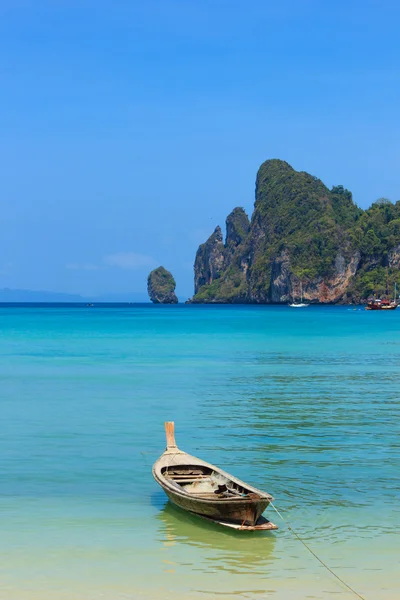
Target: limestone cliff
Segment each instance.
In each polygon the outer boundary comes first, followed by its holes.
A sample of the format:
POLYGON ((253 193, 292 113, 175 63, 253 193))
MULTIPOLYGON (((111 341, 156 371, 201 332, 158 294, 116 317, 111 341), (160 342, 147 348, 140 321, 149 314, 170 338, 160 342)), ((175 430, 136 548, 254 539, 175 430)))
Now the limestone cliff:
POLYGON ((221 275, 225 266, 225 259, 226 255, 221 228, 218 225, 212 234, 205 243, 200 246, 196 254, 195 263, 195 294, 202 286, 210 284, 221 275))
POLYGON ((230 253, 233 254, 234 250, 246 239, 250 229, 250 223, 248 217, 243 208, 237 206, 226 219, 226 246, 230 253))
POLYGON ((153 303, 170 304, 174 304, 178 303, 178 299, 175 293, 176 282, 172 274, 163 267, 161 266, 153 270, 149 275, 147 283, 149 297, 153 303))
POLYGON ((387 287, 400 282, 400 203, 393 204, 383 198, 365 212, 354 204, 351 193, 342 186, 335 186, 330 190, 317 178, 305 172, 296 172, 286 161, 270 160, 262 164, 257 175, 254 211, 250 223, 243 209, 237 208, 227 217, 225 244, 219 226, 198 251, 195 263, 195 295, 192 302, 282 303, 299 297, 301 287, 305 299, 311 302, 329 303, 359 301, 374 293, 383 293, 387 287))

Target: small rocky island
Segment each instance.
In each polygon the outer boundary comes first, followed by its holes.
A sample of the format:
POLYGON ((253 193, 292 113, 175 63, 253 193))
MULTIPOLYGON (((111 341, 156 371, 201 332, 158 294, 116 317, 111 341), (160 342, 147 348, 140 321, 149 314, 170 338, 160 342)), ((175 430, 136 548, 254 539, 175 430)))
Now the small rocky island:
POLYGON ((148 293, 150 298, 153 303, 162 304, 174 304, 178 303, 178 299, 175 293, 176 282, 172 274, 162 266, 152 270, 148 277, 147 283, 148 293))

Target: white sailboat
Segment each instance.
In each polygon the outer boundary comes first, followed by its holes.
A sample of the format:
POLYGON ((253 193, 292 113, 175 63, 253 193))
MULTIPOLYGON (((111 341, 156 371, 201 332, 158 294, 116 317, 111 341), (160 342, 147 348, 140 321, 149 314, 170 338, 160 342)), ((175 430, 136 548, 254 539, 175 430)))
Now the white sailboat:
POLYGON ((297 308, 302 308, 307 307, 310 305, 306 303, 303 303, 303 294, 302 283, 300 284, 301 290, 301 298, 300 302, 295 302, 293 297, 293 303, 289 304, 290 307, 297 308))

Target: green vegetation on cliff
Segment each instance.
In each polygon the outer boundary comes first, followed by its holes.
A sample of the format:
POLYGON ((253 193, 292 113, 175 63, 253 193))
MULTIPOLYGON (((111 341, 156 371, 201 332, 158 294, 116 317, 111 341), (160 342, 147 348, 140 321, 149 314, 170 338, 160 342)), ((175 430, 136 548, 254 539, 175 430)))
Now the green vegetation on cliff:
POLYGON ((252 279, 254 284, 264 280, 263 272, 274 256, 286 248, 290 254, 293 273, 300 278, 312 279, 319 276, 331 275, 339 247, 347 256, 351 250, 349 242, 349 233, 360 215, 360 211, 352 201, 351 193, 339 186, 330 190, 318 179, 304 172, 297 172, 283 160, 268 161, 261 166, 257 175, 256 188, 255 216, 265 236, 265 240, 258 254, 258 260, 252 272, 252 279))
POLYGON ((221 234, 217 247, 212 236, 195 259, 195 302, 285 302, 298 293, 300 284, 304 289, 306 298, 312 301, 331 302, 365 299, 373 293, 382 293, 396 281, 400 281, 399 273, 400 215, 400 203, 393 204, 383 198, 364 211, 355 205, 350 191, 339 185, 329 189, 317 178, 305 172, 296 172, 286 161, 270 160, 262 164, 257 174, 255 206, 250 224, 243 209, 235 209, 227 219, 227 237, 224 245, 221 234), (217 253, 219 258, 218 266, 213 277, 213 257, 217 253), (197 275, 206 268, 209 276, 205 278, 197 275))
POLYGON ((353 239, 356 246, 360 251, 362 258, 360 267, 353 281, 349 287, 349 291, 355 299, 360 298, 365 298, 374 294, 379 296, 390 294, 393 290, 395 282, 399 290, 400 274, 400 201, 393 204, 389 200, 381 198, 362 214, 353 232, 353 239))

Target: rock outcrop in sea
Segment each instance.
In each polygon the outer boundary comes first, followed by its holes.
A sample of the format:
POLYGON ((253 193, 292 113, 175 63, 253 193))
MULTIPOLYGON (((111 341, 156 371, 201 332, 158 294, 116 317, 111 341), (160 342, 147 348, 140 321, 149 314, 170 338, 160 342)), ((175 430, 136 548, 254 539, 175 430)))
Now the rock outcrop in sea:
POLYGON ((384 199, 377 200, 368 210, 361 210, 353 201, 351 192, 340 185, 328 189, 321 180, 305 172, 297 172, 285 161, 273 159, 262 164, 257 174, 254 210, 250 222, 243 208, 235 208, 226 220, 226 236, 224 241, 221 227, 217 227, 209 238, 197 251, 194 268, 195 294, 191 301, 195 303, 285 303, 300 297, 301 290, 306 301, 318 303, 359 302, 372 294, 390 292, 396 282, 400 290, 400 202, 394 203, 384 199))
POLYGON ((178 299, 175 293, 176 283, 174 278, 171 273, 162 266, 152 270, 148 277, 147 283, 148 293, 150 298, 153 303, 168 304, 174 304, 178 303, 178 299))

